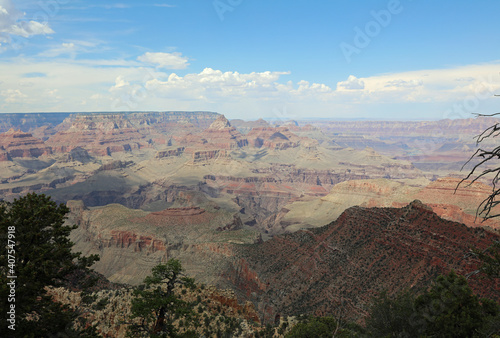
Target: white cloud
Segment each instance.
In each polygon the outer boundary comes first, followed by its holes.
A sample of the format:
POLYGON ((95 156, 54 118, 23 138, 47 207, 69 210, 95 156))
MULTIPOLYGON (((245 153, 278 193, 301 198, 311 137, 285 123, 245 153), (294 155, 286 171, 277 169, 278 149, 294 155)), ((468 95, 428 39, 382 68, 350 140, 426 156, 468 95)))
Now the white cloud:
POLYGON ((154 65, 160 68, 171 69, 185 69, 189 66, 188 59, 182 56, 182 54, 177 52, 171 53, 162 53, 160 52, 156 53, 148 52, 136 58, 140 61, 145 63, 154 65))
POLYGON ((71 58, 75 58, 78 54, 82 54, 97 51, 101 52, 107 47, 103 46, 103 41, 94 41, 74 40, 70 40, 59 44, 54 44, 44 51, 39 53, 38 56, 43 57, 53 58, 61 56, 68 56, 71 58))
MULTIPOLYGON (((493 63, 444 69, 415 71, 362 77, 353 76, 332 86, 305 80, 291 81, 287 79, 288 72, 275 72, 271 71, 242 73, 234 71, 230 72, 207 68, 199 72, 180 75, 162 68, 145 67, 141 61, 127 60, 44 59, 44 61, 18 58, 14 60, 0 59, 0 74, 3 81, 0 85, 0 105, 3 112, 28 111, 124 110, 209 110, 227 113, 229 117, 252 118, 275 116, 274 110, 285 107, 290 115, 309 117, 368 117, 376 115, 380 117, 403 116, 445 118, 444 111, 468 98, 462 117, 469 117, 473 111, 491 112, 490 108, 498 105, 499 99, 491 99, 492 94, 500 94, 500 63, 493 63), (44 74, 44 76, 26 76, 26 74, 44 74)), ((67 48, 78 45, 75 41, 68 42, 67 48)))
POLYGON ((364 89, 365 87, 364 81, 361 80, 352 75, 350 75, 346 81, 342 81, 337 83, 337 89, 340 90, 344 90, 342 89, 349 90, 357 90, 364 89))
POLYGON ((0 0, 0 43, 9 43, 12 36, 18 36, 26 38, 36 35, 42 35, 53 34, 54 32, 47 23, 42 23, 35 21, 27 21, 24 13, 16 9, 11 0, 0 0))
POLYGON ((4 90, 0 92, 1 96, 5 97, 5 102, 8 103, 16 103, 20 102, 24 99, 27 98, 27 95, 23 94, 20 90, 16 89, 7 89, 9 90, 4 90))
POLYGON ((41 35, 52 34, 55 32, 45 23, 40 23, 36 21, 23 21, 11 26, 9 34, 20 36, 26 38, 36 35, 41 35))

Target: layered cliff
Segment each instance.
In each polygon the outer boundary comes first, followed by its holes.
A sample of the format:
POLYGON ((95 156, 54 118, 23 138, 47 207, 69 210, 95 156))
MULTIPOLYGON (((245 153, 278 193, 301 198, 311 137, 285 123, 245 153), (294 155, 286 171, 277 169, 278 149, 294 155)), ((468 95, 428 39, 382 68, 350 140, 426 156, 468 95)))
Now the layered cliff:
POLYGON ((150 272, 152 267, 173 257, 179 258, 188 272, 202 283, 223 284, 215 271, 225 263, 221 258, 231 256, 233 243, 255 243, 261 240, 257 232, 241 228, 242 224, 238 217, 208 203, 203 207, 182 207, 168 208, 158 212, 151 212, 129 209, 120 205, 113 205, 89 210, 80 202, 72 201, 67 204, 71 211, 69 222, 78 224, 80 228, 72 233, 72 239, 75 243, 75 249, 86 254, 97 253, 102 258, 95 266, 96 270, 114 282, 138 284, 150 272))
MULTIPOLYGON (((354 207, 347 210, 334 222, 318 229, 304 230, 290 234, 278 236, 262 244, 238 248, 230 270, 225 271, 224 276, 233 283, 239 295, 252 299, 263 316, 270 322, 277 316, 305 313, 320 315, 330 314, 342 307, 345 314, 351 318, 358 318, 366 314, 370 297, 384 290, 395 293, 406 288, 415 289, 425 288, 437 275, 446 273, 453 269, 460 274, 466 274, 477 268, 477 261, 464 258, 470 247, 484 248, 499 239, 498 235, 476 228, 469 228, 462 224, 445 220, 436 215, 431 209, 417 200, 402 208, 368 208, 354 207)), ((480 294, 500 300, 500 284, 488 280, 473 278, 468 281, 474 290, 480 294)))
POLYGON ((463 223, 470 227, 488 226, 496 229, 500 228, 500 221, 493 219, 482 222, 481 218, 476 218, 476 209, 479 205, 491 192, 491 188, 481 183, 475 183, 469 186, 466 181, 459 189, 455 190, 460 180, 455 178, 443 178, 432 182, 416 181, 411 184, 384 179, 354 180, 342 182, 334 186, 328 194, 320 198, 314 199, 303 199, 292 202, 284 206, 274 221, 269 227, 278 231, 283 228, 290 232, 302 228, 320 226, 332 219, 336 219, 343 211, 352 206, 373 207, 402 207, 417 198, 432 208, 439 216, 452 221, 463 223))
POLYGON ((186 145, 192 148, 216 150, 224 149, 225 150, 237 149, 248 145, 248 141, 236 128, 232 127, 228 120, 221 114, 208 128, 199 133, 194 134, 190 133, 184 136, 175 138, 179 145, 186 145))
POLYGON ((0 134, 0 160, 4 161, 15 158, 36 158, 44 155, 48 155, 52 153, 52 149, 41 140, 33 137, 31 133, 21 132, 23 131, 11 129, 4 133, 0 134))

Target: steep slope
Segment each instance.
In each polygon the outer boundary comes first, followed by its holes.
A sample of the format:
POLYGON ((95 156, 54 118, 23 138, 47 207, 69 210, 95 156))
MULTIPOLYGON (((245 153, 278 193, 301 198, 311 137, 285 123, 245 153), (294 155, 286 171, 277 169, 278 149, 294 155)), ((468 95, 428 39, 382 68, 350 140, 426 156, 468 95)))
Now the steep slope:
MULTIPOLYGON (((317 315, 328 315, 341 308, 347 317, 354 318, 366 315, 369 298, 384 289, 394 293, 405 288, 423 288, 438 275, 453 269, 462 275, 475 270, 477 262, 464 258, 470 247, 484 248, 500 237, 479 228, 469 228, 462 224, 441 219, 428 207, 417 200, 403 208, 368 208, 354 207, 347 210, 334 222, 321 228, 301 231, 276 237, 262 244, 239 247, 231 269, 224 272, 224 276, 232 283, 241 297, 248 297, 257 304, 259 311, 271 322, 278 316, 312 312, 317 315)), ((500 284, 471 277, 470 284, 477 293, 500 299, 500 284)))

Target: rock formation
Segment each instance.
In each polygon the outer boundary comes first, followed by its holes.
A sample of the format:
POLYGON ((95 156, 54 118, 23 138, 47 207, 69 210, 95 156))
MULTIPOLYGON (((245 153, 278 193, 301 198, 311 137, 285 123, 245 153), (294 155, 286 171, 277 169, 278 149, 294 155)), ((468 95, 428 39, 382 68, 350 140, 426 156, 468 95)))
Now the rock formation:
POLYGON ((73 120, 70 128, 64 131, 61 131, 50 137, 47 143, 53 147, 54 151, 64 153, 78 147, 84 148, 92 154, 102 156, 110 155, 114 152, 118 152, 136 150, 148 146, 147 140, 128 120, 125 116, 117 114, 105 114, 101 115, 79 115, 73 120))
POLYGON ((278 149, 280 150, 290 148, 294 148, 299 146, 301 138, 294 134, 286 127, 279 127, 275 128, 271 127, 257 127, 259 128, 254 128, 247 134, 247 138, 248 138, 251 145, 258 148, 264 147, 272 149, 278 149))
POLYGON ((34 137, 30 133, 26 133, 19 130, 10 129, 10 130, 4 133, 0 134, 0 158, 4 161, 14 158, 36 158, 44 155, 48 155, 52 153, 52 149, 41 140, 34 137))
POLYGON ((500 228, 500 221, 493 219, 483 222, 480 218, 476 218, 476 209, 491 191, 491 188, 479 182, 467 187, 467 181, 455 192, 457 186, 460 180, 455 178, 443 178, 423 185, 410 185, 385 179, 351 180, 340 183, 334 186, 328 194, 317 199, 303 199, 295 201, 283 206, 281 211, 268 227, 277 233, 281 228, 291 232, 298 229, 321 226, 329 220, 337 218, 343 211, 352 206, 373 207, 402 207, 417 198, 432 208, 434 212, 445 219, 462 223, 470 227, 488 226, 495 229, 500 228))
POLYGON ((187 145, 193 148, 212 149, 220 150, 221 149, 228 150, 240 148, 248 145, 248 141, 240 132, 236 130, 222 114, 210 126, 201 133, 197 134, 188 134, 183 137, 176 138, 176 140, 179 145, 187 145))
MULTIPOLYGON (((230 269, 223 274, 234 286, 239 296, 251 298, 267 321, 274 321, 276 315, 290 315, 304 313, 319 315, 328 315, 342 307, 347 318, 359 318, 366 314, 369 298, 386 289, 392 294, 406 288, 419 289, 425 288, 438 274, 444 274, 453 269, 460 274, 466 274, 476 269, 478 262, 464 257, 471 247, 484 248, 499 239, 498 235, 476 228, 469 228, 462 224, 441 219, 427 206, 417 200, 402 208, 368 208, 354 207, 347 210, 334 222, 321 228, 301 231, 276 237, 262 244, 254 246, 238 247, 230 269)), ((476 278, 469 279, 470 286, 479 294, 500 300, 500 286, 493 281, 476 278)))

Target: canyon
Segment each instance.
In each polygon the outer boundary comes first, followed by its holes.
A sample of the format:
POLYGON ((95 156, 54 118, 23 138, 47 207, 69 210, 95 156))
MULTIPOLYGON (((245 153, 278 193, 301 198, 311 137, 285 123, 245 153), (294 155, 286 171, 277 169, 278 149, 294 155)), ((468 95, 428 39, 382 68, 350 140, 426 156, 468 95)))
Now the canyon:
MULTIPOLYGON (((476 214, 477 207, 493 190, 488 180, 460 182, 476 162, 465 163, 477 148, 474 137, 500 120, 492 118, 411 122, 389 121, 252 121, 232 120, 213 112, 166 112, 121 112, 0 115, 0 199, 10 201, 29 192, 45 193, 71 209, 68 221, 79 226, 71 235, 77 251, 100 254, 101 258, 94 268, 111 281, 136 285, 157 264, 173 257, 180 259, 190 275, 201 282, 234 291, 238 299, 254 303, 263 322, 273 322, 279 317, 302 313, 326 314, 342 307, 356 319, 366 314, 367 299, 383 289, 422 288, 438 274, 454 269, 462 274, 472 271, 478 264, 461 259, 471 245, 483 248, 495 241, 500 224, 496 218, 483 222, 476 214)), ((498 299, 498 286, 473 281, 472 287, 484 295, 488 287, 498 299)), ((484 147, 494 146, 495 138, 485 140, 484 147)))

